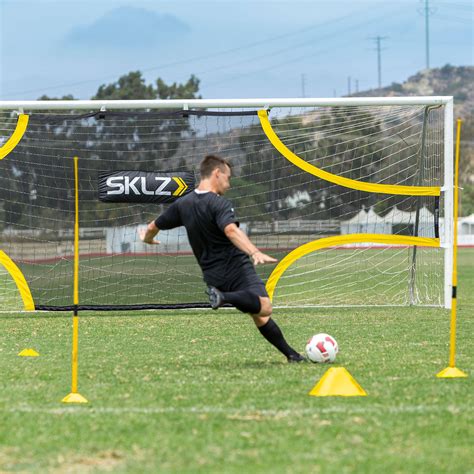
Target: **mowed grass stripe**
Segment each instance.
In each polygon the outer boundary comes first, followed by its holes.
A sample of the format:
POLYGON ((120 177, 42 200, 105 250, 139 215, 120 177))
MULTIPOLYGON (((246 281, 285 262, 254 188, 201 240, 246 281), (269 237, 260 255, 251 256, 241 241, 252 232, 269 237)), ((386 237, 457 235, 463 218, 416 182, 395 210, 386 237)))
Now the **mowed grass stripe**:
POLYGON ((276 417, 280 418, 289 417, 303 417, 313 414, 323 414, 340 413, 344 414, 383 413, 397 414, 408 413, 432 413, 447 412, 454 415, 474 412, 474 405, 457 405, 453 406, 435 405, 412 405, 392 406, 371 404, 364 407, 339 406, 327 407, 317 407, 310 409, 296 409, 280 410, 258 409, 254 407, 235 407, 237 408, 212 406, 188 407, 150 407, 146 408, 140 407, 83 407, 71 406, 63 408, 44 408, 20 406, 5 408, 0 410, 7 412, 37 413, 58 415, 85 416, 95 416, 105 414, 139 414, 143 415, 154 414, 207 414, 247 417, 251 418, 266 417, 276 417))

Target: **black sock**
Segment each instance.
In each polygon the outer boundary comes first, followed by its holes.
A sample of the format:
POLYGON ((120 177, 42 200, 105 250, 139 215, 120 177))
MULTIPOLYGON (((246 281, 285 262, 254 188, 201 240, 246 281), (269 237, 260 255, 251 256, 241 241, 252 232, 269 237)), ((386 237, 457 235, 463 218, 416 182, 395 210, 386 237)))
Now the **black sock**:
POLYGON ((257 314, 260 312, 261 306, 260 300, 258 295, 250 291, 246 290, 239 290, 241 291, 229 292, 221 292, 223 296, 225 303, 229 303, 233 305, 238 309, 244 313, 257 314))
POLYGON ((263 337, 273 345, 281 352, 287 357, 293 355, 298 354, 294 349, 289 346, 284 337, 278 325, 273 319, 269 319, 269 321, 264 325, 258 328, 263 337))

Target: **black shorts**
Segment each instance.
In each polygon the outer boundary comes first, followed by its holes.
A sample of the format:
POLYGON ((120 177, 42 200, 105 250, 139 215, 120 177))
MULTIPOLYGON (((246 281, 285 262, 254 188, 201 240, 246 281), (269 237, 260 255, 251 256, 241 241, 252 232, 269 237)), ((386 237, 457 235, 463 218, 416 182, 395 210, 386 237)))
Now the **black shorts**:
POLYGON ((269 297, 262 279, 257 274, 253 265, 249 261, 248 263, 239 267, 238 270, 229 274, 225 280, 221 282, 208 282, 208 284, 214 286, 219 290, 225 292, 231 292, 243 290, 247 290, 261 297, 269 297))

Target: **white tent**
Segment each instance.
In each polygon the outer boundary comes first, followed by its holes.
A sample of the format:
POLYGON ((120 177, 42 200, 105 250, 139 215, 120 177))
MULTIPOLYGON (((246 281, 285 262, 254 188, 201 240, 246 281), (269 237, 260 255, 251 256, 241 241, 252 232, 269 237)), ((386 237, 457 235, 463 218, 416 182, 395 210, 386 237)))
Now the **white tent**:
MULTIPOLYGON (((360 233, 393 234, 401 233, 406 235, 414 232, 416 217, 416 211, 411 212, 403 211, 394 206, 384 217, 379 216, 371 207, 368 211, 363 208, 355 216, 348 220, 341 222, 341 234, 360 233)), ((435 237, 434 220, 434 216, 424 205, 419 212, 419 219, 418 236, 425 237, 435 237)))
POLYGON ((341 234, 363 233, 368 234, 385 234, 390 233, 390 226, 383 218, 376 214, 372 207, 367 212, 363 207, 355 216, 348 220, 341 222, 341 234))
MULTIPOLYGON (((416 219, 416 211, 410 212, 401 210, 394 206, 389 213, 385 215, 383 219, 390 225, 390 233, 395 234, 401 232, 405 234, 413 234, 415 229, 416 219)), ((417 235, 421 237, 435 237, 434 220, 434 216, 424 205, 419 211, 419 222, 417 235)))
POLYGON ((415 217, 414 213, 403 211, 394 206, 390 211, 390 212, 383 217, 384 221, 393 224, 413 224, 415 221, 415 217))

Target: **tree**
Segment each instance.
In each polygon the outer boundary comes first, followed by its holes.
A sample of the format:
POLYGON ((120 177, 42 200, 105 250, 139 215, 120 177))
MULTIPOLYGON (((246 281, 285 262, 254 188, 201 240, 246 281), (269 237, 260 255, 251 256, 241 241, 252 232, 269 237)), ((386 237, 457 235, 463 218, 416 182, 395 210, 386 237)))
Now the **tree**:
POLYGON ((156 82, 157 86, 157 92, 160 99, 187 99, 194 98, 199 99, 203 97, 196 95, 199 89, 199 85, 200 81, 195 75, 191 75, 190 79, 184 84, 180 84, 174 83, 170 86, 167 86, 161 78, 158 78, 156 82))
POLYGON ((116 82, 106 85, 101 85, 93 99, 102 100, 142 100, 165 99, 188 99, 201 98, 201 96, 197 96, 200 80, 192 74, 186 83, 180 84, 175 82, 169 86, 160 78, 156 78, 156 88, 151 84, 147 85, 140 71, 134 71, 120 77, 116 82))
POLYGON ((147 85, 140 71, 134 71, 120 77, 117 82, 106 85, 105 84, 100 86, 96 94, 92 99, 99 100, 138 100, 157 99, 157 92, 152 85, 147 85))
POLYGON ((38 98, 38 100, 45 101, 49 100, 53 101, 58 100, 76 100, 72 94, 67 94, 69 95, 64 95, 64 96, 60 98, 50 97, 46 95, 42 95, 42 96, 38 98))
POLYGON ((474 213, 474 183, 466 183, 460 191, 460 210, 459 215, 460 217, 464 216, 468 216, 474 213))

